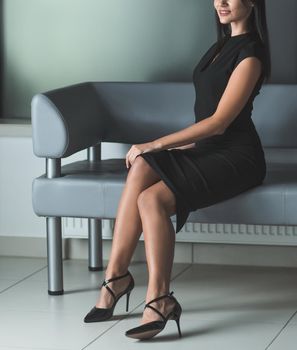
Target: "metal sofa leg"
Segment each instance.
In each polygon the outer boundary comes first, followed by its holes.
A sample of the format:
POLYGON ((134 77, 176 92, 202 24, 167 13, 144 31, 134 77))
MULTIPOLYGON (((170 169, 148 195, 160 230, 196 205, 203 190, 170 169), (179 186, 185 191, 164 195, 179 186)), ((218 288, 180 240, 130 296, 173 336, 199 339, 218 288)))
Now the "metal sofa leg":
POLYGON ((47 243, 47 250, 48 272, 48 295, 60 295, 64 293, 63 286, 63 272, 62 249, 62 236, 61 221, 61 217, 46 217, 47 243))
MULTIPOLYGON (((102 220, 95 218, 88 218, 88 247, 89 271, 99 271, 103 270, 102 253, 102 220)), ((96 162, 100 162, 101 158, 101 142, 87 149, 87 158, 90 163, 91 164, 96 162)))
POLYGON ((102 251, 102 221, 101 219, 89 218, 88 221, 88 263, 89 261, 88 267, 89 271, 99 271, 103 270, 102 251))

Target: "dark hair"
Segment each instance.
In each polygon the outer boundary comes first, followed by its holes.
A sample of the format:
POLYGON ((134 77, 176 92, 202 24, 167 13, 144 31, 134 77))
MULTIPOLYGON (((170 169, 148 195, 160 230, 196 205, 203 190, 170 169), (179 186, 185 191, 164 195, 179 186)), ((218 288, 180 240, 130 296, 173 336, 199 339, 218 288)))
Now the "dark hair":
MULTIPOLYGON (((260 39, 264 47, 265 55, 264 70, 264 74, 266 78, 266 82, 270 78, 271 74, 271 62, 270 47, 269 36, 266 18, 266 11, 265 0, 250 0, 254 5, 251 13, 248 19, 247 25, 248 25, 247 31, 255 31, 260 39)), ((231 24, 222 24, 219 19, 217 12, 215 10, 215 17, 217 29, 217 35, 218 43, 222 44, 226 36, 231 34, 231 24)), ((244 5, 248 6, 248 0, 241 0, 244 5)))

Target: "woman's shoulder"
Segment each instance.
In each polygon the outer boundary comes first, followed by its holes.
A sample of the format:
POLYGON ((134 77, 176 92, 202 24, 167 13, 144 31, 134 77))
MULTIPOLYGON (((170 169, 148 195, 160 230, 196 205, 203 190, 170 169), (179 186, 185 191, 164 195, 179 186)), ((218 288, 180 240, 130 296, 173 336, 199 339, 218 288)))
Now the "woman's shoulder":
POLYGON ((256 36, 251 36, 248 40, 242 43, 237 52, 234 68, 244 59, 248 57, 257 57, 263 64, 265 61, 265 48, 261 40, 256 36))

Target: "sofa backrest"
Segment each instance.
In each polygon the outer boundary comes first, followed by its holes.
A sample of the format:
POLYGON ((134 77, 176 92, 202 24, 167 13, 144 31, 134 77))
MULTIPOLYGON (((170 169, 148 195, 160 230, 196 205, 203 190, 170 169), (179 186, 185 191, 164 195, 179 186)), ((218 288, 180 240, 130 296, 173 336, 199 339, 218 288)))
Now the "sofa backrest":
MULTIPOLYGON (((66 157, 78 151, 96 144, 101 141, 132 144, 146 142, 180 130, 194 123, 195 119, 194 113, 195 91, 192 82, 86 82, 53 90, 35 95, 31 101, 32 109, 33 148, 36 156, 55 158, 66 157)), ((297 148, 297 84, 264 84, 260 92, 255 98, 252 119, 260 136, 263 147, 297 148)))
POLYGON ((105 122, 104 141, 113 142, 111 141, 126 143, 142 143, 174 132, 193 124, 194 120, 194 113, 193 109, 195 96, 193 85, 189 83, 171 82, 99 82, 93 84, 96 90, 101 103, 106 113, 105 118, 105 122))
POLYGON ((263 147, 290 148, 297 148, 297 84, 264 84, 259 94, 254 101, 252 115, 252 119, 259 134, 263 147))
MULTIPOLYGON (((105 105, 108 115, 106 122, 110 122, 112 127, 107 128, 105 134, 106 139, 110 141, 120 139, 128 143, 150 140, 184 128, 193 123, 195 119, 194 114, 195 91, 192 83, 169 82, 147 83, 102 83, 94 83, 96 91, 105 105)), ((293 148, 297 147, 297 84, 264 84, 254 101, 252 114, 252 118, 261 139, 263 147, 276 147, 293 148)))

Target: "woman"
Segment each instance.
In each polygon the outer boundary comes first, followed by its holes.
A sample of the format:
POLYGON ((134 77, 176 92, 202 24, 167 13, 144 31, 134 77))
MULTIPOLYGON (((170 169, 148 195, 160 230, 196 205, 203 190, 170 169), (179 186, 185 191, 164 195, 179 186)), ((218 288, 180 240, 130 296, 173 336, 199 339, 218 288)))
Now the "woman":
POLYGON ((141 233, 144 234, 146 256, 148 265, 149 279, 143 316, 140 325, 126 332, 126 336, 139 339, 151 338, 160 332, 165 326, 168 319, 175 319, 181 337, 179 321, 182 309, 175 297, 169 291, 170 278, 174 255, 175 232, 169 216, 176 214, 176 234, 182 228, 190 212, 202 207, 206 207, 234 196, 248 189, 261 184, 266 174, 266 166, 264 154, 260 140, 251 118, 252 103, 259 91, 264 80, 270 76, 270 57, 264 0, 214 0, 214 4, 218 38, 199 61, 193 72, 193 80, 196 92, 195 111, 196 123, 182 130, 147 143, 132 145, 126 156, 126 165, 129 171, 118 209, 115 225, 111 255, 105 274, 107 279, 103 282, 99 301, 85 317, 84 322, 97 322, 107 320, 112 316, 115 305, 121 296, 127 295, 127 312, 130 293, 134 286, 133 277, 127 269, 141 233))

